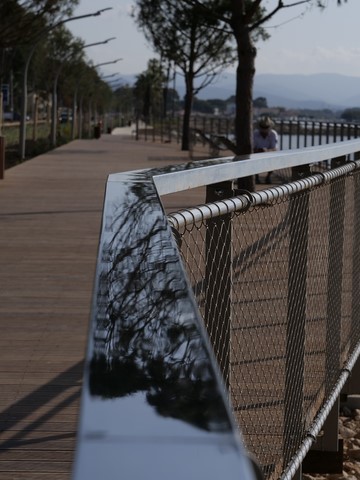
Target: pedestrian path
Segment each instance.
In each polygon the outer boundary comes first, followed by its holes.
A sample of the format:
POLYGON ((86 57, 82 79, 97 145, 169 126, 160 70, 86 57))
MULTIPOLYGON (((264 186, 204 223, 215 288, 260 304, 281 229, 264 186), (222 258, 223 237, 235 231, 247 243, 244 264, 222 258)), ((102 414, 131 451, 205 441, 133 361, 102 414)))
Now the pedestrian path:
MULTIPOLYGON (((5 179, 0 181, 0 431, 0 480, 39 480, 69 480, 72 465, 82 378, 82 368, 85 349, 104 193, 107 176, 111 173, 162 166, 189 160, 187 152, 180 152, 180 145, 151 142, 137 142, 131 135, 129 127, 98 139, 78 140, 5 171, 5 179)), ((171 210, 203 202, 203 191, 197 191, 191 194, 170 196, 164 200, 166 209, 171 210)))

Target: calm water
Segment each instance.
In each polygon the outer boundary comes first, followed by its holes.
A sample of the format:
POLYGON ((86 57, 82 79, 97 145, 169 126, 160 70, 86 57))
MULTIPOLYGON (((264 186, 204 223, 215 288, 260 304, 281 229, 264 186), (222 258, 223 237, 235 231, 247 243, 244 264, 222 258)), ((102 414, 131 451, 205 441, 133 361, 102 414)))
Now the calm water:
MULTIPOLYGON (((288 136, 290 135, 283 134, 281 137, 279 134, 279 149, 284 150, 301 148, 313 146, 323 145, 341 141, 341 137, 339 134, 335 139, 333 135, 328 137, 326 135, 318 136, 314 136, 313 138, 309 135, 294 135, 288 136)), ((342 139, 346 140, 349 138, 345 137, 342 139)))

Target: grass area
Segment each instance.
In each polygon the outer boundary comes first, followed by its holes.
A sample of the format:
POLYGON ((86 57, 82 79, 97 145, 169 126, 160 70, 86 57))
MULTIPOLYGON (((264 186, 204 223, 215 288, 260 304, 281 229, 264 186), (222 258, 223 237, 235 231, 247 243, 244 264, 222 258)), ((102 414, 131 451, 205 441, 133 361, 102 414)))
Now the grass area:
MULTIPOLYGON (((25 161, 52 149, 50 138, 51 124, 46 122, 42 122, 37 125, 35 131, 33 124, 28 123, 26 127, 26 145, 25 149, 26 155, 25 161)), ((5 124, 2 129, 1 135, 5 137, 5 169, 10 168, 22 162, 19 153, 19 146, 20 124, 5 124)), ((71 124, 58 124, 57 142, 57 146, 67 143, 71 140, 71 124)))

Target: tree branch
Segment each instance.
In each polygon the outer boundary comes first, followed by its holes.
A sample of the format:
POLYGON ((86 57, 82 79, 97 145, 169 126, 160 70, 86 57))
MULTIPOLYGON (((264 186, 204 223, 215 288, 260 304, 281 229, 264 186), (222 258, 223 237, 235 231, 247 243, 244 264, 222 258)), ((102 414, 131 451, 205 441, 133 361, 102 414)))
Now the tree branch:
POLYGON ((277 5, 274 9, 258 20, 251 25, 250 30, 251 31, 252 31, 258 28, 265 23, 271 19, 276 13, 285 8, 290 8, 304 4, 308 4, 313 0, 302 0, 296 1, 290 4, 284 4, 283 0, 278 0, 278 4, 277 5))

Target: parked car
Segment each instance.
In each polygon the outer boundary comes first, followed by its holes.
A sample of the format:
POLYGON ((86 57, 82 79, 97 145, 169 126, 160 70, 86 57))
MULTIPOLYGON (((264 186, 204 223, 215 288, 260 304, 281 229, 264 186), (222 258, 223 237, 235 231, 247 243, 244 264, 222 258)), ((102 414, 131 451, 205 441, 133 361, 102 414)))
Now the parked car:
POLYGON ((13 112, 4 112, 3 115, 3 120, 6 121, 13 121, 13 116, 14 116, 13 112))
POLYGON ((72 120, 72 115, 69 115, 68 112, 62 112, 59 119, 60 123, 64 123, 71 122, 72 120))
MULTIPOLYGON (((5 112, 4 111, 3 116, 4 121, 12 122, 19 122, 21 118, 21 117, 20 113, 16 112, 5 112)), ((30 121, 30 117, 28 114, 26 117, 27 122, 29 119, 30 121)))

